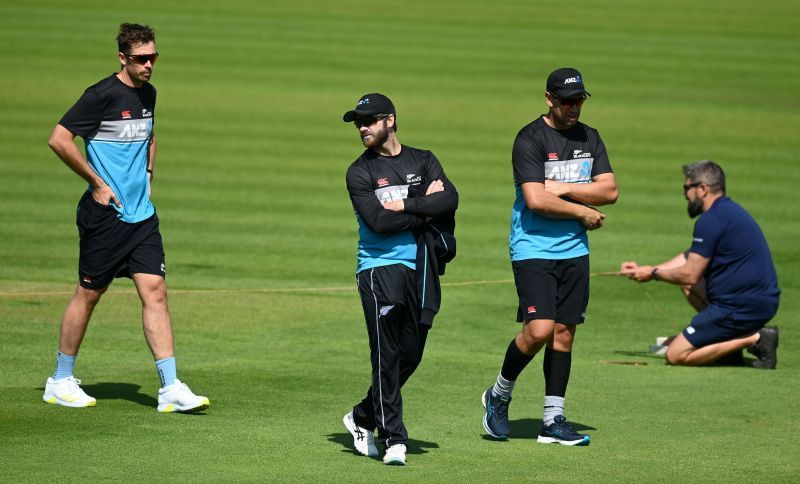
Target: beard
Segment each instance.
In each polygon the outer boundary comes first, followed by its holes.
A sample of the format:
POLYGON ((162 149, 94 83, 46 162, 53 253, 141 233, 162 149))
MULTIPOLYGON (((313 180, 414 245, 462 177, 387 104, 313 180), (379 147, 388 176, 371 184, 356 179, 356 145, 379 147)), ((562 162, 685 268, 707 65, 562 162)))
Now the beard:
POLYGON ((702 214, 703 210, 703 201, 699 197, 695 199, 690 199, 687 206, 687 211, 689 216, 693 219, 702 214))
POLYGON ((375 129, 370 131, 370 138, 362 138, 362 142, 365 147, 371 149, 383 145, 387 141, 389 137, 389 132, 385 120, 379 121, 380 127, 376 125, 375 129))

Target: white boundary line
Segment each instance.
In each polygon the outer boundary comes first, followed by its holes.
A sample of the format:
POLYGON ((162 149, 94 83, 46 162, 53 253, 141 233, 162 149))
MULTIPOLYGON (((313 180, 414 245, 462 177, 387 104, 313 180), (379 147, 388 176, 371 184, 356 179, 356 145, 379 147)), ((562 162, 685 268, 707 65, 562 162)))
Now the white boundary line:
MULTIPOLYGON (((357 285, 343 287, 324 287, 272 288, 248 288, 226 289, 168 289, 168 293, 175 294, 191 294, 262 293, 267 294, 278 293, 308 293, 352 291, 357 294, 357 285)), ((61 296, 68 296, 73 294, 75 290, 64 291, 4 292, 0 291, 0 298, 61 296)), ((485 285, 508 284, 514 283, 514 279, 502 279, 498 280, 482 280, 451 282, 442 282, 441 287, 455 287, 485 285)), ((137 295, 135 289, 110 289, 105 294, 126 295, 137 295)), ((617 275, 619 273, 590 273, 590 276, 617 275)))
MULTIPOLYGON (((337 292, 352 291, 355 295, 357 292, 357 285, 343 287, 279 288, 249 288, 227 289, 168 289, 168 294, 205 294, 246 293, 306 293, 329 292, 337 292)), ((67 291, 5 292, 0 292, 0 297, 35 297, 58 296, 68 296, 73 294, 74 290, 67 291)), ((500 280, 484 280, 453 282, 444 282, 440 285, 444 287, 450 287, 484 285, 513 283, 513 279, 504 279, 500 280)), ((135 288, 127 289, 108 290, 105 294, 124 295, 137 295, 135 288)))

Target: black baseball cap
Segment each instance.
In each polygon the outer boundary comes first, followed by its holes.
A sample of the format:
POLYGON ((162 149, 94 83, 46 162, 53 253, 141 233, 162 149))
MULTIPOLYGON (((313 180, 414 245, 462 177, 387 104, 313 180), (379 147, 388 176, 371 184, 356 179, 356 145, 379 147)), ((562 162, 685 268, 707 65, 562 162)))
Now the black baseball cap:
POLYGON ((374 116, 380 114, 389 114, 396 115, 395 107, 389 98, 384 95, 377 93, 370 93, 362 96, 354 109, 343 114, 343 122, 351 122, 358 118, 370 116, 374 116))
POLYGON ((582 94, 592 96, 585 89, 582 77, 579 71, 573 68, 566 68, 560 68, 554 71, 548 76, 546 88, 547 92, 559 98, 570 98, 582 94))

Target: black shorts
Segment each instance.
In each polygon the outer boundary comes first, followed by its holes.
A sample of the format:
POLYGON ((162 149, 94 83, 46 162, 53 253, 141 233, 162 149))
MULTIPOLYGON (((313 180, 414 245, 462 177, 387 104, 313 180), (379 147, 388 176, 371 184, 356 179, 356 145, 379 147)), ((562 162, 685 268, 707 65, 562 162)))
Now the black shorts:
POLYGON ((563 260, 535 259, 512 261, 512 265, 519 302, 517 317, 518 322, 540 319, 553 320, 559 323, 570 324, 580 324, 584 322, 589 296, 589 255, 563 260))
POLYGON ((102 205, 92 197, 91 192, 87 191, 78 203, 76 222, 80 237, 79 282, 82 287, 95 290, 107 287, 115 277, 130 277, 134 273, 142 273, 159 275, 165 278, 165 257, 158 219, 156 215, 137 223, 125 223, 117 217, 117 211, 111 206, 102 205))

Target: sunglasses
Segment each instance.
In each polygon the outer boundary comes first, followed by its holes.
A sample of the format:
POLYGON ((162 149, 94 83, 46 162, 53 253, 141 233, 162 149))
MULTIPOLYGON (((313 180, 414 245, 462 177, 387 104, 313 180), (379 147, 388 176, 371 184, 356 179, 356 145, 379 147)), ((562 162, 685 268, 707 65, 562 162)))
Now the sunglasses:
POLYGON ((357 128, 370 126, 374 124, 379 120, 387 118, 390 114, 377 114, 379 115, 363 117, 359 119, 354 120, 353 122, 357 128))
POLYGON ((575 105, 580 107, 585 101, 587 97, 569 98, 562 98, 554 96, 563 107, 569 108, 575 105))
POLYGON ((695 183, 692 183, 683 185, 684 193, 685 194, 687 194, 690 189, 700 186, 702 183, 703 182, 699 182, 695 183))
POLYGON ((126 57, 131 60, 138 64, 145 65, 148 61, 152 64, 155 63, 159 55, 157 52, 152 54, 142 54, 134 55, 126 54, 126 57))

